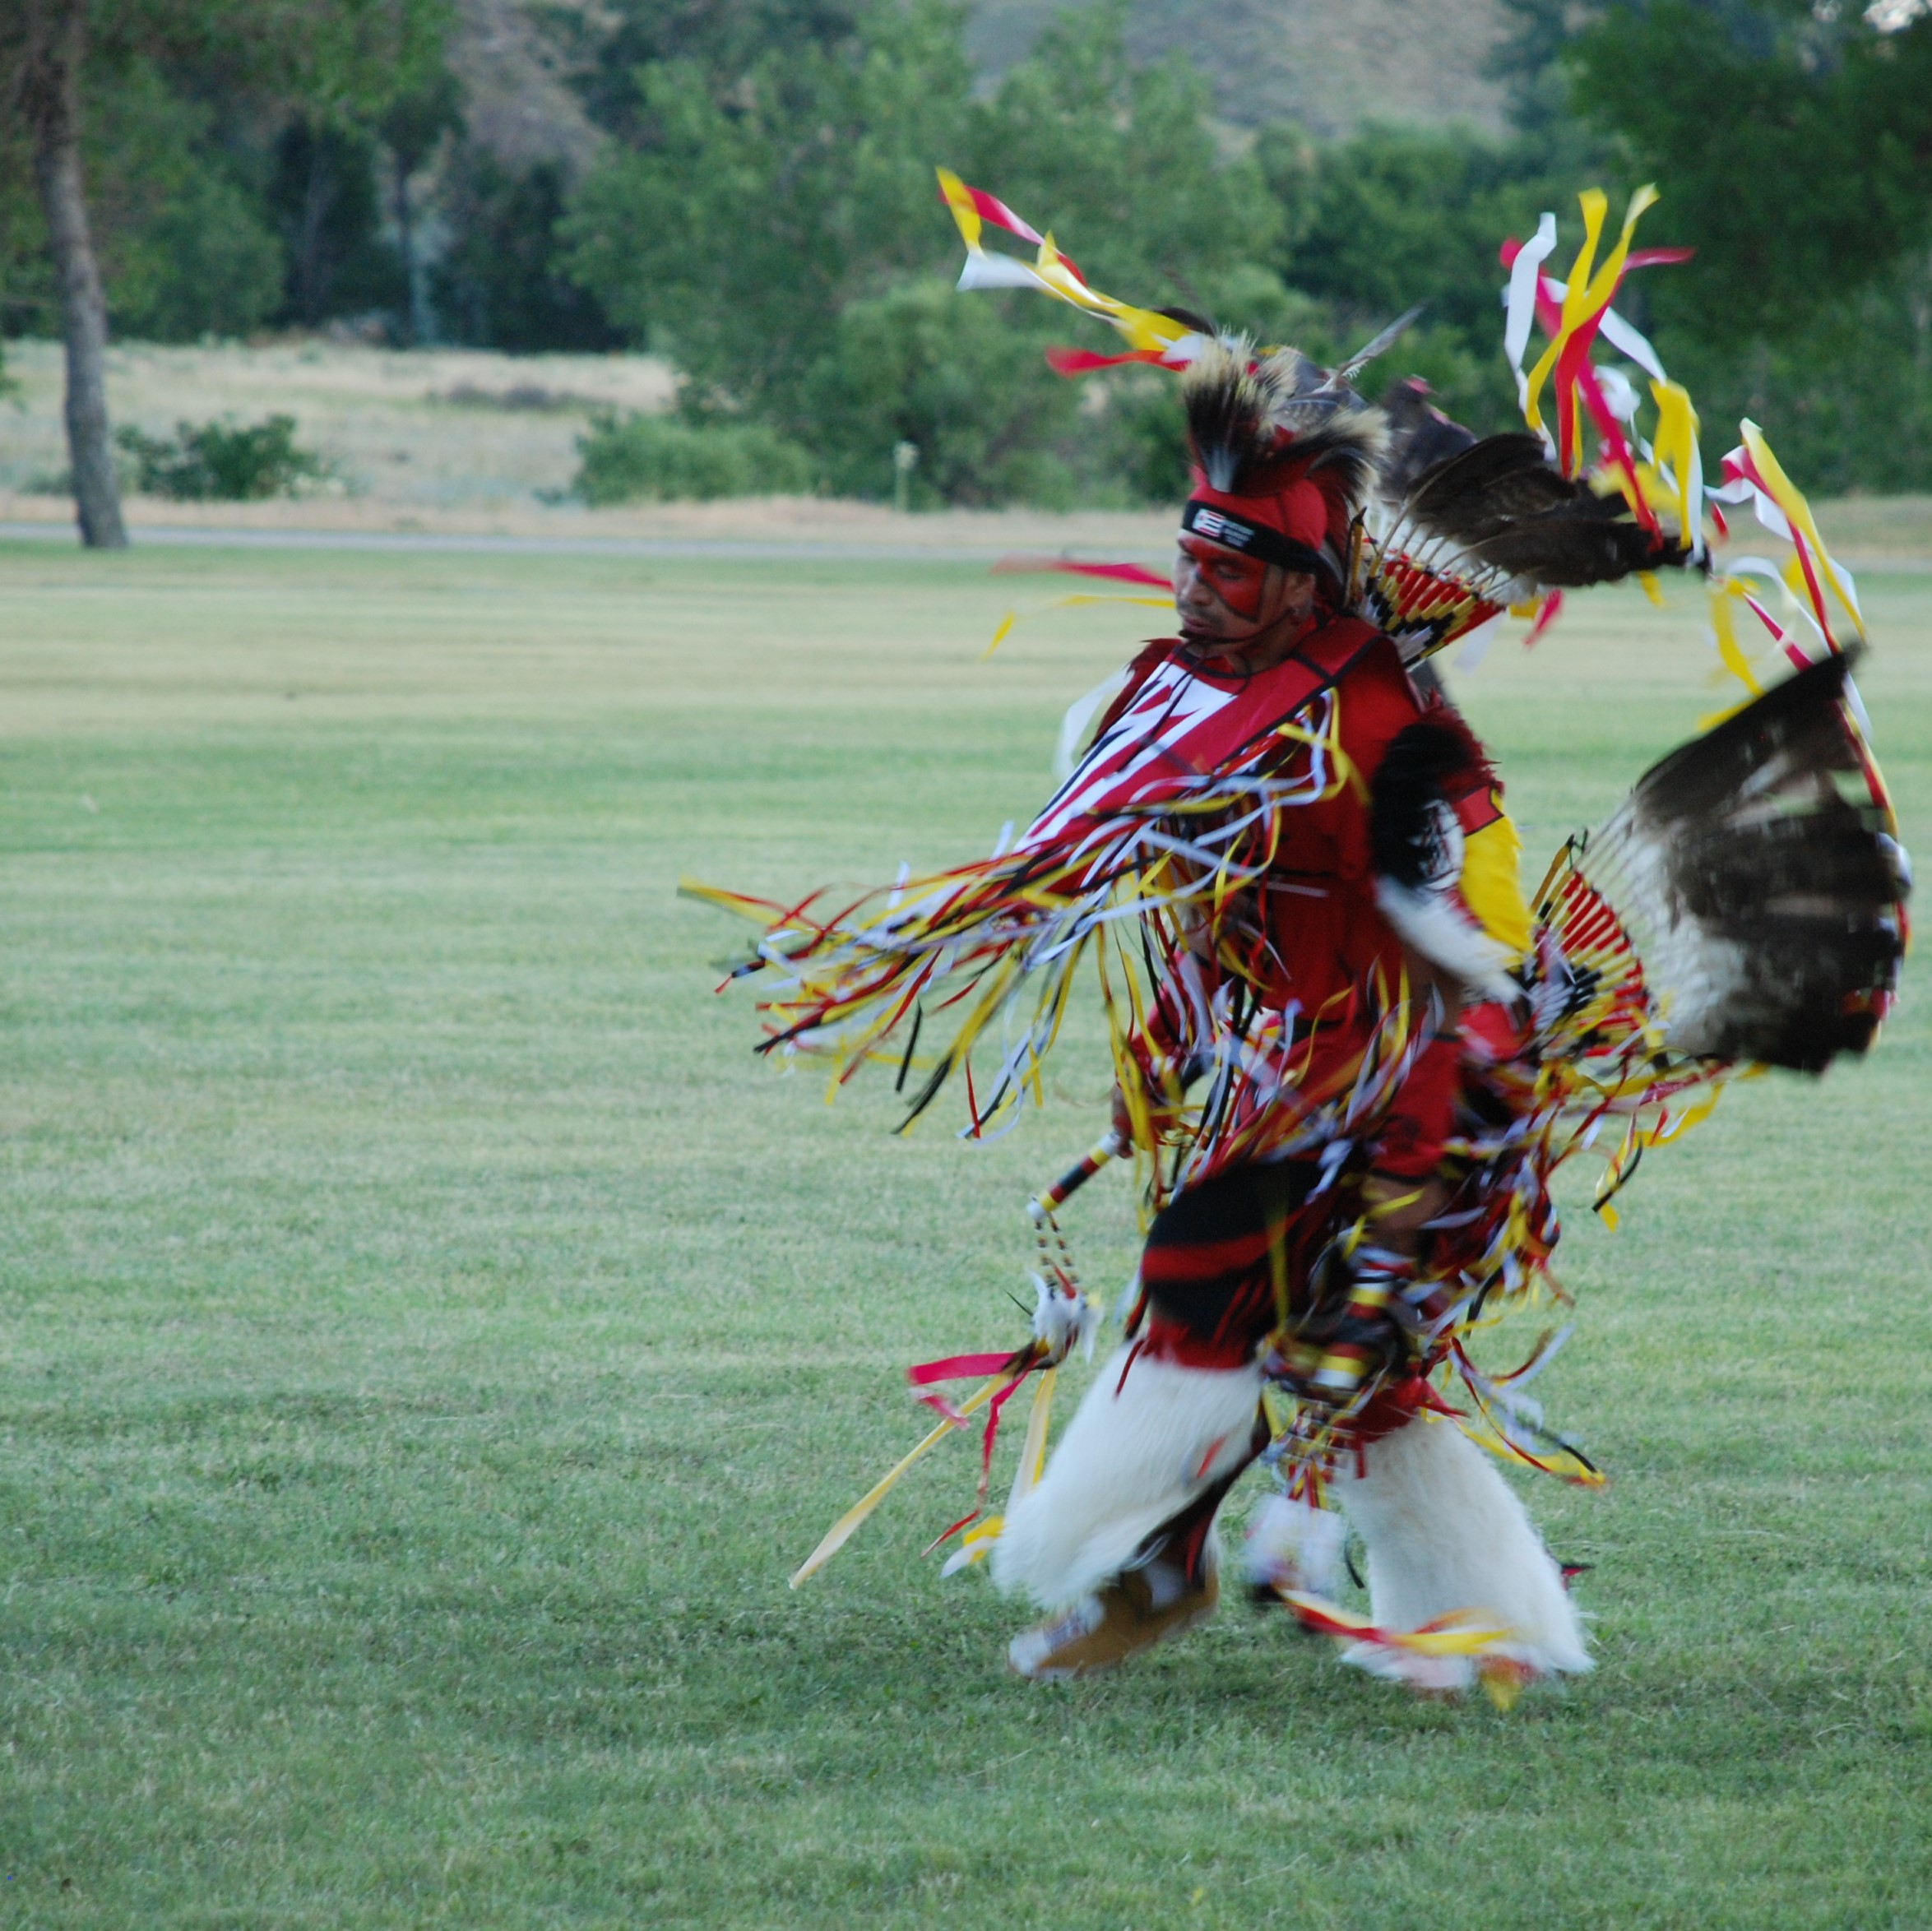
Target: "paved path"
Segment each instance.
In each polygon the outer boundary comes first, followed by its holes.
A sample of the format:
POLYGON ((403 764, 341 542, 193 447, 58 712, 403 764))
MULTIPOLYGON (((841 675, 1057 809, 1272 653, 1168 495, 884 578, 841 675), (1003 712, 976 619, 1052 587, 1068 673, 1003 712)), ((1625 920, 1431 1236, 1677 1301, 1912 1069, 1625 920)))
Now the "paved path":
MULTIPOLYGON (((130 532, 134 546, 318 551, 575 556, 737 561, 858 562, 988 562, 1012 548, 951 544, 880 544, 809 538, 784 541, 701 539, 522 536, 442 533, 237 530, 140 526, 130 532)), ((0 521, 0 540, 78 541, 70 526, 27 521, 0 521)))

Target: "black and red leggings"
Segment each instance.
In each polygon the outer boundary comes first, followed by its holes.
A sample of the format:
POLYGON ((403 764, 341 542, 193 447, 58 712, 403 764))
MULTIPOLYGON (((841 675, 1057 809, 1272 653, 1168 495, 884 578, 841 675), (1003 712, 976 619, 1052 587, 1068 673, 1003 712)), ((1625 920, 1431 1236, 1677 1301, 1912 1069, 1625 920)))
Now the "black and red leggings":
POLYGON ((1257 1347, 1282 1321, 1309 1309, 1308 1273, 1322 1242, 1334 1202, 1327 1197, 1309 1202, 1320 1169, 1312 1162, 1284 1161, 1234 1167, 1179 1193, 1156 1216, 1142 1257, 1141 1279, 1148 1304, 1145 1350, 1153 1356, 1204 1368, 1243 1367, 1253 1360, 1257 1347))

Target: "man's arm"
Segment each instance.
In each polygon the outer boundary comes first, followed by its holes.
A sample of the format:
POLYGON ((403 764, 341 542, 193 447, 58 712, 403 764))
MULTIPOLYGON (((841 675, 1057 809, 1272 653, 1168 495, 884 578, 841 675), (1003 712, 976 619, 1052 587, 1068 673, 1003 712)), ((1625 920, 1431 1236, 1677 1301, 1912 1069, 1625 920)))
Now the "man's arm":
POLYGON ((1435 1176, 1451 1129, 1460 1087, 1461 1050, 1458 1028, 1465 997, 1461 981, 1406 946, 1404 961, 1413 1003, 1429 1016, 1430 1038, 1394 1100, 1362 1190, 1363 1202, 1378 1241, 1411 1261, 1419 1257, 1424 1229, 1447 1204, 1451 1189, 1435 1176))
POLYGON ((1422 1035, 1403 1082, 1388 1103, 1361 1188, 1362 1219, 1337 1240, 1318 1268, 1317 1341, 1303 1350, 1300 1379, 1309 1396, 1341 1406, 1351 1401, 1369 1376, 1404 1359, 1440 1310, 1440 1292, 1426 1280, 1429 1225, 1448 1206, 1452 1188, 1439 1174, 1460 1099, 1462 1066, 1460 1021, 1466 999, 1513 994, 1506 970, 1521 956, 1530 932, 1517 878, 1517 845, 1492 770, 1459 715, 1438 704, 1394 733, 1375 762, 1370 785, 1370 827, 1376 905, 1402 942, 1409 1024, 1422 1035))

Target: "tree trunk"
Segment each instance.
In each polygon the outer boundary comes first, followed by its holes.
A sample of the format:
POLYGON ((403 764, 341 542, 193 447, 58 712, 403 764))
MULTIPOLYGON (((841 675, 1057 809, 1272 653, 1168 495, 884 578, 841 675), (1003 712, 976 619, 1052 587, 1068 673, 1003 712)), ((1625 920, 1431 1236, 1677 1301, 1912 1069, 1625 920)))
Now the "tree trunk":
POLYGON ((322 229, 334 197, 334 184, 322 135, 303 124, 308 143, 308 162, 293 278, 298 320, 310 328, 318 325, 327 295, 328 275, 322 244, 322 229))
POLYGON ((33 137, 35 170, 62 301, 66 353, 65 413, 76 513, 83 543, 92 549, 126 547, 104 391, 105 305, 90 231, 80 164, 78 90, 84 44, 85 0, 29 0, 25 56, 21 76, 21 102, 33 137))
POLYGON ((422 275, 415 246, 413 204, 410 192, 411 158, 400 152, 393 154, 395 214, 397 229, 398 251, 405 280, 405 320, 410 345, 421 345, 427 340, 426 302, 422 275))

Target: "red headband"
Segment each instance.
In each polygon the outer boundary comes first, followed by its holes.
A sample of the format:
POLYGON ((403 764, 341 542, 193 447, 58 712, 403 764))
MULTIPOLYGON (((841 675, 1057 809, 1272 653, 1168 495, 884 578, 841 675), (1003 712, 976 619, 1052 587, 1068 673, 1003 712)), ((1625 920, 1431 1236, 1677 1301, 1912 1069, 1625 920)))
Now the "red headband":
POLYGON ((1281 491, 1265 494, 1240 495, 1213 489, 1198 469, 1193 474, 1191 496, 1183 516, 1183 529, 1233 549, 1294 570, 1334 575, 1335 566, 1323 548, 1328 535, 1329 507, 1323 490, 1306 476, 1298 477, 1281 491))

